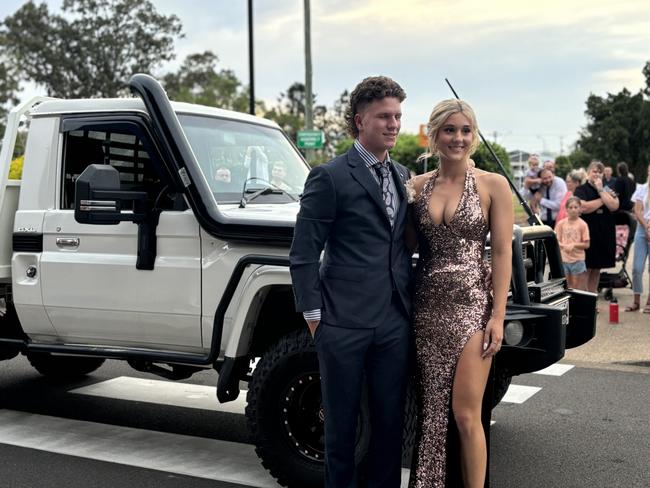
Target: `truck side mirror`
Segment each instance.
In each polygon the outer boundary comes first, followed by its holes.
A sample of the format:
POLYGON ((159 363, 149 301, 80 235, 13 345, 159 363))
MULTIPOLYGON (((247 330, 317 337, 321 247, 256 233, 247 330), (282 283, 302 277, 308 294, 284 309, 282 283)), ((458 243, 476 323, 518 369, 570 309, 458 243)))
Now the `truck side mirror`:
POLYGON ((111 165, 90 164, 81 174, 75 182, 75 220, 80 223, 103 225, 115 225, 122 221, 130 221, 138 223, 144 220, 146 216, 146 192, 134 191, 121 191, 119 172, 111 165), (122 210, 131 207, 130 202, 133 202, 133 212, 122 210))

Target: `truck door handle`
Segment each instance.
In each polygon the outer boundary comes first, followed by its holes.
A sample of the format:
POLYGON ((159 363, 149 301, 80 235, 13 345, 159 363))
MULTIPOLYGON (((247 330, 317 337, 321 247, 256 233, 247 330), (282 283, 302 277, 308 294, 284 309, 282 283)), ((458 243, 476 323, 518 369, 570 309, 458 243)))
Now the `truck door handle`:
POLYGON ((78 248, 78 247, 80 243, 80 239, 78 238, 56 238, 56 245, 60 248, 78 248))

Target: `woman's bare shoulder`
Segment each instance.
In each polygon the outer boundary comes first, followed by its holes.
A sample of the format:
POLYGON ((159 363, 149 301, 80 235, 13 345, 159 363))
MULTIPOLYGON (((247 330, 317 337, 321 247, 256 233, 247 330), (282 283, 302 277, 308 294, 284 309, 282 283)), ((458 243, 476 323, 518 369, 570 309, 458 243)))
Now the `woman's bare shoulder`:
POLYGON ((414 176, 409 180, 417 194, 421 192, 424 185, 430 178, 434 171, 431 171, 426 173, 419 175, 414 176))
POLYGON ((509 189, 509 184, 507 179, 503 176, 499 174, 479 169, 475 169, 476 178, 488 188, 492 191, 501 191, 505 189, 509 189))

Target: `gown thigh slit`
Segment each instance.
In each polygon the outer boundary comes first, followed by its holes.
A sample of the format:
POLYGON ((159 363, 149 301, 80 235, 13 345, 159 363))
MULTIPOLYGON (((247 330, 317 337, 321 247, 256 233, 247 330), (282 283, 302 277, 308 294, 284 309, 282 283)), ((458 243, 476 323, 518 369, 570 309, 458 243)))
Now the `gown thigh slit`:
POLYGON ((415 283, 413 324, 416 355, 416 386, 418 406, 418 426, 409 488, 444 488, 447 480, 448 427, 453 415, 451 411, 451 398, 457 365, 465 346, 473 335, 485 329, 492 310, 492 296, 485 284, 489 266, 483 259, 484 248, 489 228, 481 209, 473 168, 468 168, 465 177, 464 189, 456 211, 449 223, 434 224, 429 213, 429 202, 438 172, 434 171, 415 201, 413 208, 419 243, 419 255, 415 283))

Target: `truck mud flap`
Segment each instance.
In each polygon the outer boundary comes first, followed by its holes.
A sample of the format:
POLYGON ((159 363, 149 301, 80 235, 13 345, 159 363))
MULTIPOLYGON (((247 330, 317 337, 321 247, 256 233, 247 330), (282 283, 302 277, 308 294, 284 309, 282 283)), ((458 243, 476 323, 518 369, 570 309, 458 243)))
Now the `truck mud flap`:
POLYGON ((596 332, 596 309, 597 295, 593 293, 578 290, 568 289, 570 295, 569 312, 569 322, 566 333, 566 348, 574 348, 586 343, 594 337, 596 332))

